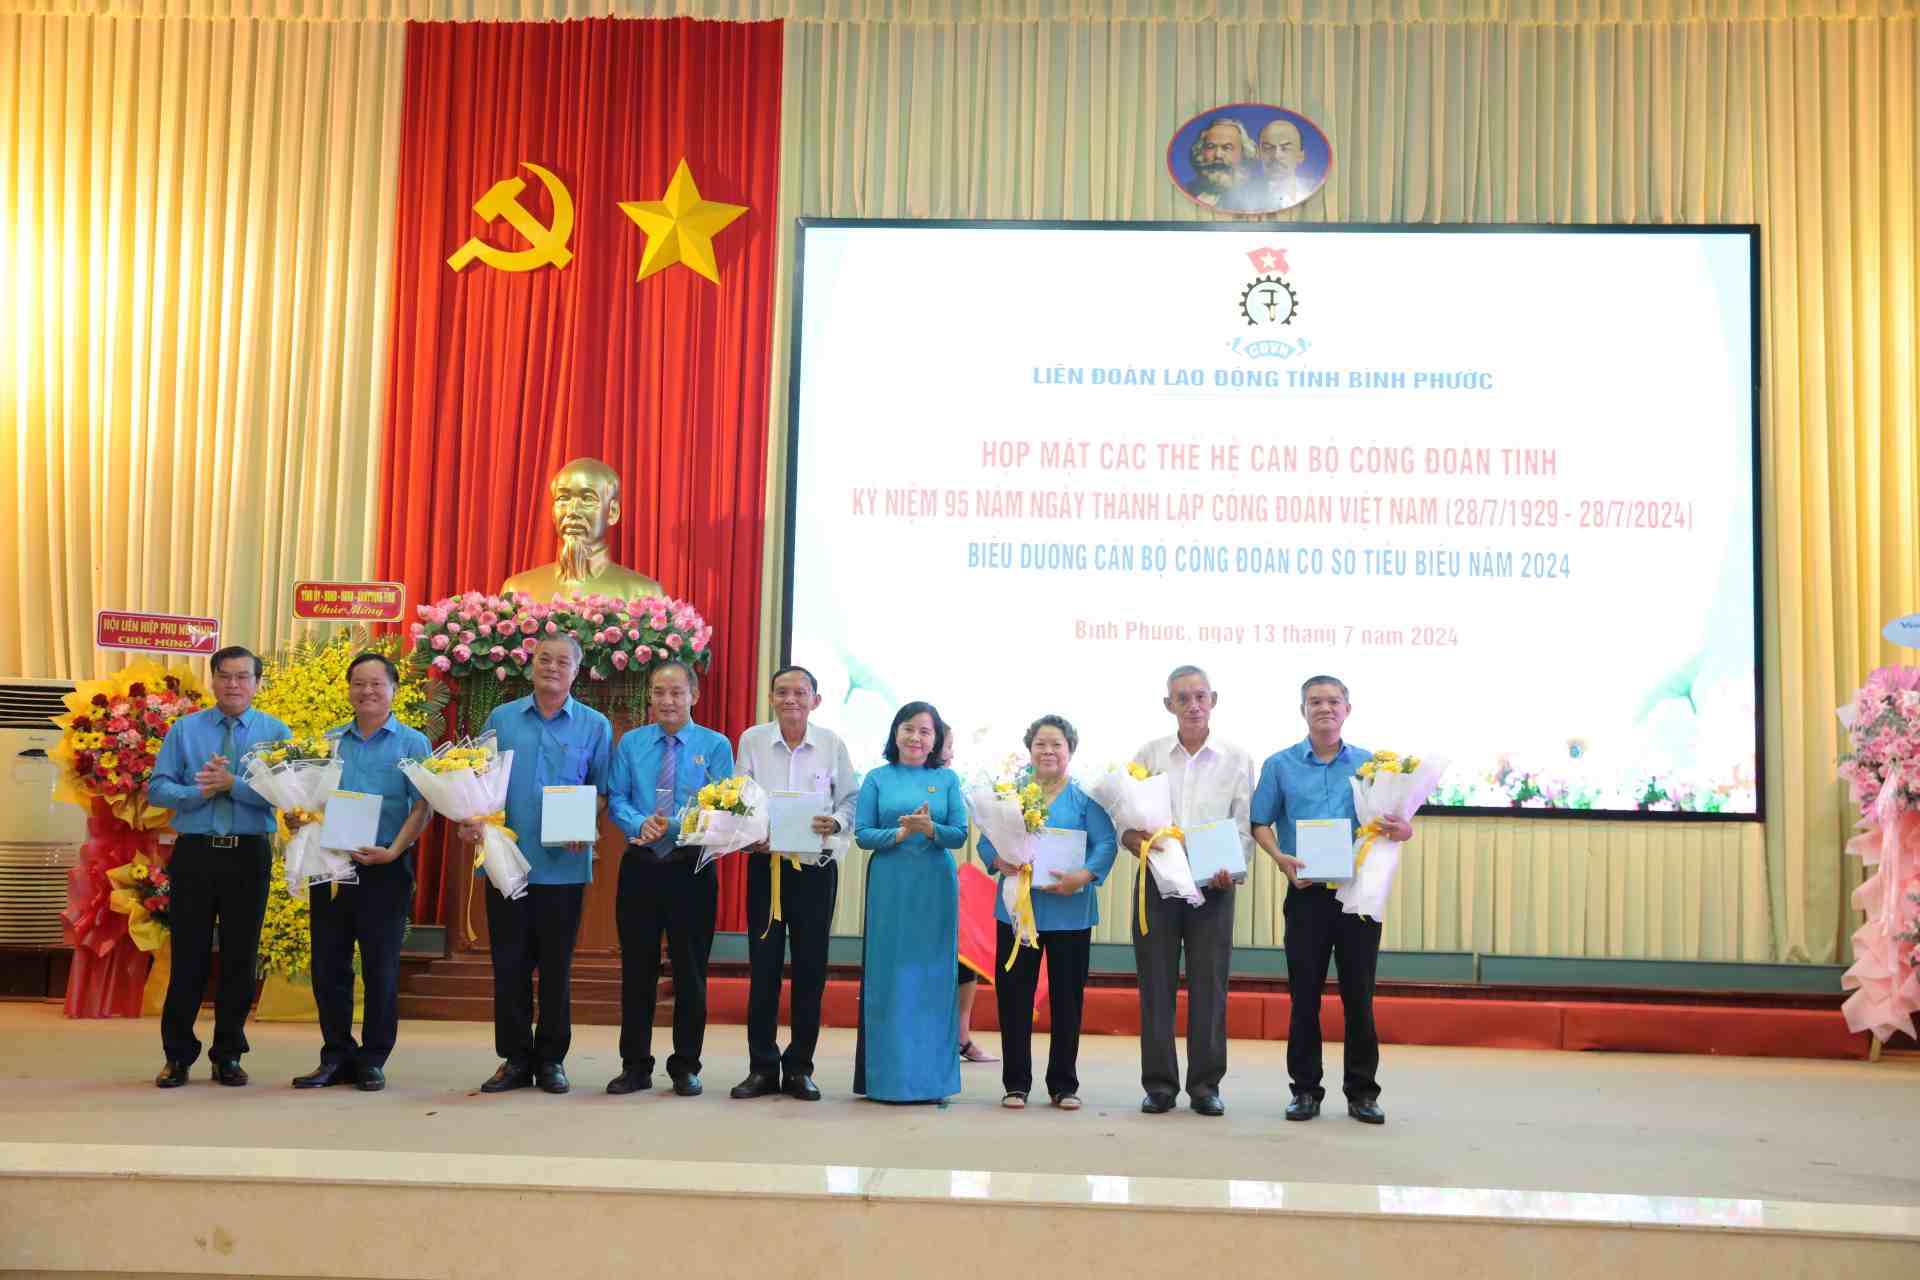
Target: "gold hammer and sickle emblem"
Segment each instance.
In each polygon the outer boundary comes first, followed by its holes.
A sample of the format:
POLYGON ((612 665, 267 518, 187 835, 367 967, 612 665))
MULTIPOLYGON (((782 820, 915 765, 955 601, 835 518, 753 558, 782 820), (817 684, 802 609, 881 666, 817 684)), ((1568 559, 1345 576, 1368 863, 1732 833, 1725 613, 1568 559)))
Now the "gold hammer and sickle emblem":
POLYGON ((522 167, 535 175, 544 184, 553 206, 553 225, 544 225, 518 201, 527 184, 521 177, 509 177, 494 184, 471 208, 488 223, 504 218, 527 242, 530 247, 516 251, 504 250, 473 236, 446 261, 457 273, 477 259, 500 271, 527 272, 551 263, 556 269, 565 267, 574 256, 566 246, 574 224, 574 206, 567 188, 551 171, 530 162, 522 162, 522 167))

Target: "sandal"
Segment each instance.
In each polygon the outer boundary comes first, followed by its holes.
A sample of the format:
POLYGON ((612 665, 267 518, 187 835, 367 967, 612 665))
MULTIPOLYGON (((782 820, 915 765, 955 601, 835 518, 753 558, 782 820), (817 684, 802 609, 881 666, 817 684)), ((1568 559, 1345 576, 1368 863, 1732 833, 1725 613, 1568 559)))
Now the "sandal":
POLYGON ((999 1058, 988 1053, 982 1049, 973 1041, 969 1040, 959 1046, 958 1052, 961 1059, 971 1063, 988 1063, 999 1062, 999 1058))
POLYGON ((1052 1097, 1052 1105, 1061 1110, 1074 1111, 1081 1109, 1083 1103, 1075 1094, 1059 1094, 1052 1097))
POLYGON ((1008 1092, 1003 1097, 1001 1105, 1007 1109, 1024 1109, 1027 1104, 1027 1095, 1022 1092, 1008 1092))

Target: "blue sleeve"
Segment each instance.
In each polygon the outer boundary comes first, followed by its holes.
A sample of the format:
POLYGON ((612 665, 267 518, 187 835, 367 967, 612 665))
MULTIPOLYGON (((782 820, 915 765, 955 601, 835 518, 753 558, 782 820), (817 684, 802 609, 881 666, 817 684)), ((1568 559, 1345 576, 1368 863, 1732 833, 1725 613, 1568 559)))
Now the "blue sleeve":
POLYGON ((898 843, 898 827, 880 825, 878 784, 875 774, 869 774, 862 782, 856 807, 855 838, 860 847, 876 852, 892 848, 898 843))
POLYGON ((957 813, 961 819, 958 825, 934 823, 934 841, 940 847, 951 850, 961 848, 966 842, 969 828, 968 809, 964 792, 957 775, 948 769, 946 814, 951 817, 957 813))
POLYGON ((1278 823, 1284 811, 1284 798, 1280 786, 1277 758, 1269 758, 1262 767, 1257 785, 1252 796, 1249 815, 1251 825, 1273 827, 1278 823))
POLYGON ((209 799, 200 793, 197 785, 193 783, 182 732, 169 732, 163 740, 148 786, 148 795, 151 802, 178 812, 191 812, 205 805, 209 799))
POLYGON ((1116 859, 1118 846, 1115 826, 1103 808, 1089 797, 1083 797, 1086 806, 1085 827, 1087 834, 1087 869, 1093 873, 1093 886, 1098 887, 1104 883, 1116 859))
POLYGON ((609 802, 608 817, 629 839, 637 837, 647 815, 637 812, 629 797, 632 791, 634 775, 632 757, 636 752, 627 750, 624 739, 622 745, 613 751, 611 765, 606 771, 606 793, 609 802))
POLYGON ((610 723, 603 718, 596 725, 587 774, 587 782, 603 795, 607 792, 612 740, 610 723))

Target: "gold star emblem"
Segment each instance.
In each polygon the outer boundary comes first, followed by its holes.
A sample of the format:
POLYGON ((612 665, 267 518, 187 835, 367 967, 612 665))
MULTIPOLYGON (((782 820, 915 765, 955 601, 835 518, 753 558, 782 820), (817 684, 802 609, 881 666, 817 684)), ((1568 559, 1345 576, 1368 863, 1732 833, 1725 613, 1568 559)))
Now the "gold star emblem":
POLYGON ((620 207, 643 231, 648 238, 636 282, 680 262, 716 284, 720 282, 711 238, 746 211, 746 206, 702 200, 686 161, 683 157, 661 201, 621 202, 620 207))

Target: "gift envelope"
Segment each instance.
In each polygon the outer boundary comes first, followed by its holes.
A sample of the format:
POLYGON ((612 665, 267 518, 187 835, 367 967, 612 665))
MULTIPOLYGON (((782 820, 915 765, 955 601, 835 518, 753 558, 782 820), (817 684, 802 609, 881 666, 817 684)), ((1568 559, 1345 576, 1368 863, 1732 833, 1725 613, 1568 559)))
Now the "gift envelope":
POLYGON ((1354 877, 1354 851, 1351 821, 1343 819, 1300 820, 1296 822, 1296 854, 1305 864, 1298 874, 1300 879, 1317 882, 1348 882, 1354 877))
POLYGON ((1247 867, 1237 822, 1229 818, 1183 828, 1184 841, 1194 882, 1203 886, 1219 871, 1226 870, 1236 883, 1245 881, 1247 867))
POLYGON ((1063 829, 1044 827, 1032 834, 1029 846, 1033 855, 1034 883, 1043 886, 1052 884, 1070 872, 1082 869, 1086 866, 1087 832, 1081 829, 1063 829))

